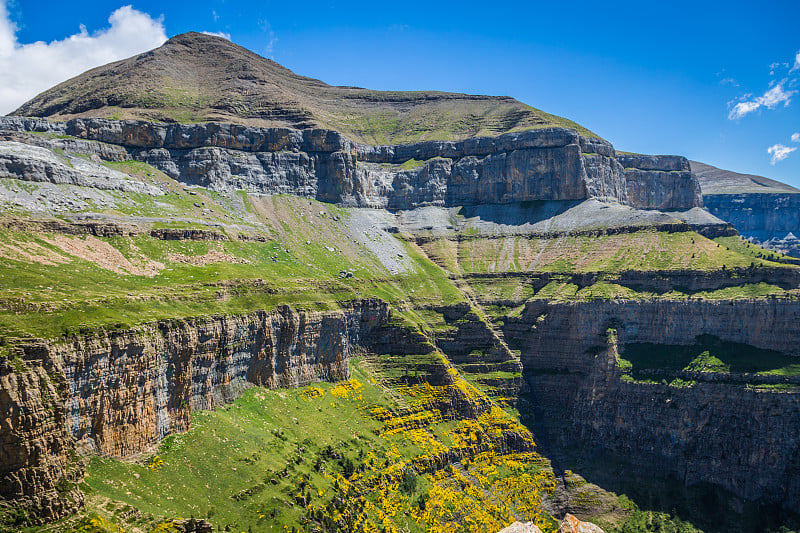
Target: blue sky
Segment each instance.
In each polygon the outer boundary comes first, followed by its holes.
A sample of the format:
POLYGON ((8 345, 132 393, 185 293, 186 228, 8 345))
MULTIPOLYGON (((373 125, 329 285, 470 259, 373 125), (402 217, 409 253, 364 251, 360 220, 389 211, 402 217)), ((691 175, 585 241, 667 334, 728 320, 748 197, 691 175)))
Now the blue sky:
MULTIPOLYGON (((154 47, 166 37, 192 30, 225 33, 236 43, 275 60, 298 73, 331 83, 381 89, 431 89, 511 96, 546 111, 571 118, 612 142, 618 150, 678 154, 728 169, 773 177, 800 187, 800 5, 799 1, 749 2, 501 2, 326 2, 140 1, 129 4, 123 1, 68 2, 16 0, 5 3, 6 41, 0 24, 0 71, 25 71, 33 64, 52 65, 30 79, 43 84, 47 75, 65 80, 69 68, 81 70, 154 47), (43 41, 35 51, 30 43, 43 41)), ((20 75, 12 95, 18 98, 35 83, 20 75)), ((5 83, 0 75, 0 107, 5 83)))

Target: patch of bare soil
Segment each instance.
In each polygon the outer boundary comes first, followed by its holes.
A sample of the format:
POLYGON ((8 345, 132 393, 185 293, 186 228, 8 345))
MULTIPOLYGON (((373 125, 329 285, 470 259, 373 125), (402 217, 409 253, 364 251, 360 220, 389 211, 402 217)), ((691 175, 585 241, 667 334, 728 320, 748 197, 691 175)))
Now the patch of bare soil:
POLYGON ((61 235, 54 235, 45 240, 69 254, 94 263, 103 268, 119 274, 125 274, 152 277, 158 274, 164 267, 164 263, 148 260, 144 256, 139 264, 134 264, 112 245, 93 236, 80 237, 61 235))
POLYGON ((68 263, 70 259, 52 250, 46 248, 36 243, 7 242, 5 243, 0 243, 0 257, 22 262, 37 263, 50 266, 54 266, 59 264, 68 263))

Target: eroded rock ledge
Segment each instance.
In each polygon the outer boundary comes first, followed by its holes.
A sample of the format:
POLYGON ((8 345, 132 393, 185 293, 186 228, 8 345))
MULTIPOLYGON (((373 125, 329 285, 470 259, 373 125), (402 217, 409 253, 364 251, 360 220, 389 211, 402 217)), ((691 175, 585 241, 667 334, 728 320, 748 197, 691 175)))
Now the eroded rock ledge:
POLYGON ((291 194, 349 206, 409 209, 426 205, 448 206, 547 200, 581 200, 589 198, 606 198, 641 209, 688 209, 701 205, 700 187, 685 158, 676 156, 617 155, 612 145, 600 139, 580 137, 574 129, 549 128, 460 141, 430 141, 400 145, 374 146, 352 142, 336 131, 316 129, 258 128, 219 123, 173 124, 97 119, 74 119, 64 123, 35 118, 1 117, 0 126, 7 140, 88 153, 118 161, 132 158, 153 165, 179 181, 220 191, 241 190, 265 194, 291 194), (75 137, 62 139, 23 134, 27 131, 75 137))

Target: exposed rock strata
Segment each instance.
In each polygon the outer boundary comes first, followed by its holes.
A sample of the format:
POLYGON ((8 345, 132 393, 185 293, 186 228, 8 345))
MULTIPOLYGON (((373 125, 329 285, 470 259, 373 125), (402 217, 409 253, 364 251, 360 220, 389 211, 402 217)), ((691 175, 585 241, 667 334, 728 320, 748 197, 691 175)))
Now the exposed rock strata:
POLYGON ((742 174, 691 161, 691 168, 698 179, 703 194, 704 204, 711 213, 732 224, 746 238, 764 247, 800 258, 800 241, 797 237, 800 233, 800 191, 784 183, 761 176, 742 174))
POLYGON ((100 189, 109 189, 160 196, 164 194, 160 188, 131 179, 126 175, 93 162, 78 158, 59 157, 53 152, 47 149, 15 142, 0 141, 0 178, 8 178, 39 182, 75 185, 100 189))
POLYGON ((616 273, 600 272, 580 272, 576 273, 540 272, 467 273, 463 276, 470 279, 522 278, 537 291, 553 281, 576 284, 579 288, 590 286, 600 281, 618 284, 638 291, 658 293, 662 294, 674 290, 689 292, 710 291, 747 284, 764 283, 774 284, 784 289, 795 289, 800 287, 800 270, 793 267, 771 267, 755 266, 750 268, 744 267, 727 268, 723 270, 700 271, 694 270, 663 270, 647 271, 627 270, 616 273))
POLYGON ((0 497, 29 509, 39 517, 50 520, 70 513, 83 496, 70 485, 69 457, 76 445, 115 457, 125 457, 146 451, 170 433, 188 430, 192 410, 212 409, 236 398, 241 391, 253 385, 293 387, 321 380, 339 380, 347 377, 350 348, 357 344, 368 344, 388 318, 388 305, 376 300, 362 300, 333 312, 294 311, 287 307, 246 315, 160 322, 123 331, 93 333, 52 342, 32 342, 20 346, 18 357, 0 361, 0 497))
POLYGON ((710 334, 725 340, 800 356, 796 341, 800 333, 800 301, 775 299, 740 301, 597 301, 560 304, 530 301, 520 317, 507 319, 504 330, 509 344, 522 350, 521 360, 532 392, 541 437, 564 449, 604 451, 632 465, 637 471, 649 475, 672 476, 688 486, 707 482, 724 488, 745 499, 775 502, 800 512, 800 443, 785 436, 800 434, 800 393, 749 389, 738 383, 704 381, 687 388, 623 380, 616 358, 616 346, 634 342, 691 345, 700 334, 710 334), (610 344, 607 329, 615 328, 617 340, 610 344))
POLYGON ((130 158, 149 163, 182 182, 222 191, 238 189, 265 194, 287 193, 350 206, 409 209, 423 205, 451 206, 548 200, 580 200, 593 197, 606 198, 641 209, 688 209, 701 205, 699 188, 684 158, 669 156, 624 156, 622 164, 609 143, 596 138, 581 138, 574 129, 551 128, 459 141, 430 141, 401 145, 371 146, 350 141, 338 132, 318 129, 257 128, 228 124, 169 124, 99 119, 74 119, 62 124, 34 118, 0 117, 0 130, 15 132, 39 131, 99 142, 70 145, 73 149, 90 151, 99 157, 108 152, 116 160, 120 160, 119 148, 124 149, 130 158), (401 165, 413 160, 411 169, 401 165))
POLYGON ((800 258, 800 241, 796 240, 800 232, 800 193, 785 192, 778 193, 704 194, 704 202, 708 210, 716 216, 731 223, 743 236, 758 244, 800 258))
POLYGON ((660 156, 633 154, 618 154, 616 160, 623 166, 628 199, 631 205, 643 208, 654 209, 684 209, 687 196, 696 200, 692 207, 702 205, 700 185, 692 172, 687 158, 676 156, 660 156))

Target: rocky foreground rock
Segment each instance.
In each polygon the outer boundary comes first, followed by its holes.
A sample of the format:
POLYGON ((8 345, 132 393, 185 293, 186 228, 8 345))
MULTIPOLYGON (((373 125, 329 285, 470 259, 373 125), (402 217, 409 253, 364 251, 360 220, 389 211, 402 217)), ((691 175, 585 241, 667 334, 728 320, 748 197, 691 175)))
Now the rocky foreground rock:
MULTIPOLYGON (((585 522, 568 513, 562 521, 559 526, 557 533, 605 533, 600 527, 590 522, 585 522)), ((499 531, 499 533, 542 533, 542 530, 532 522, 524 522, 517 521, 499 531)))

